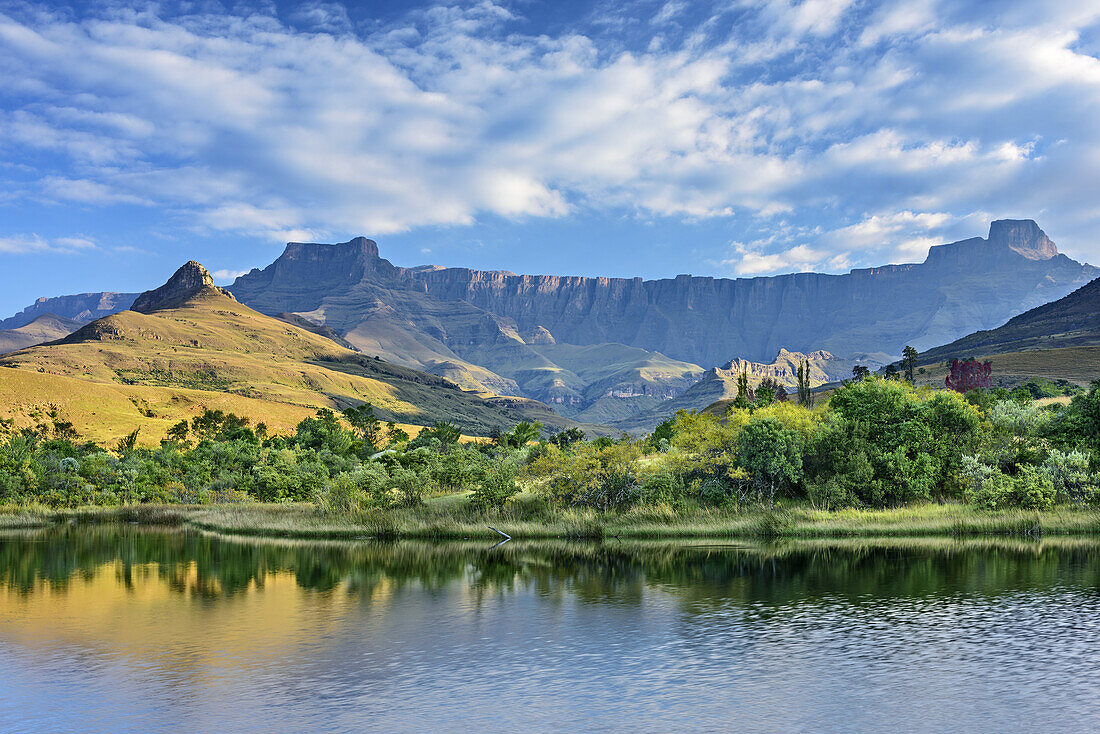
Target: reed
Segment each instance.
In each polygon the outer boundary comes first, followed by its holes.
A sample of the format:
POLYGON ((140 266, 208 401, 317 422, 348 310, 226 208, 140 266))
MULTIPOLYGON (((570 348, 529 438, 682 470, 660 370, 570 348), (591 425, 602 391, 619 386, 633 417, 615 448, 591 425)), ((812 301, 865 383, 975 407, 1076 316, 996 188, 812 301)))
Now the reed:
POLYGON ((39 507, 0 507, 0 529, 34 528, 61 523, 129 523, 154 526, 178 526, 231 535, 317 539, 429 539, 433 540, 500 539, 494 527, 515 539, 567 539, 572 540, 631 539, 802 539, 1007 536, 1020 538, 1100 535, 1100 511, 1092 508, 1059 507, 1043 512, 1012 510, 985 512, 960 504, 929 504, 881 510, 820 511, 804 506, 723 509, 658 506, 638 508, 619 513, 601 513, 588 509, 553 507, 535 499, 513 502, 501 510, 481 511, 443 497, 418 508, 375 509, 342 515, 323 512, 311 504, 246 504, 199 506, 175 505, 136 505, 52 510, 39 507))

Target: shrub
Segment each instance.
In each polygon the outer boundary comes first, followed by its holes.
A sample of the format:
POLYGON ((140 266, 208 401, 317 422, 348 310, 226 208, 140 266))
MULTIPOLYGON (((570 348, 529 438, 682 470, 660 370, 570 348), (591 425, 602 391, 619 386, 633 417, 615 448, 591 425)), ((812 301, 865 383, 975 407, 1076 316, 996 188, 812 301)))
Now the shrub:
POLYGON ((603 511, 623 509, 637 502, 641 496, 638 472, 638 460, 642 454, 641 444, 628 441, 607 445, 597 441, 576 446, 572 452, 563 452, 555 448, 532 467, 533 473, 548 475, 547 491, 555 501, 570 506, 586 506, 603 511))
POLYGON ((1057 450, 1052 450, 1041 468, 1052 481, 1059 500, 1076 503, 1084 503, 1094 501, 1100 493, 1100 476, 1090 471, 1090 455, 1081 451, 1064 452, 1057 450))
POLYGON ((995 404, 988 412, 988 418, 995 431, 1016 436, 1027 436, 1036 435, 1051 418, 1051 414, 1040 407, 1030 402, 1024 403, 1014 400, 1005 400, 995 404))
POLYGON ((820 481, 815 481, 807 485, 807 496, 811 504, 815 509, 826 510, 834 510, 857 505, 858 501, 854 491, 842 477, 832 476, 820 481))
POLYGON ((669 505, 678 505, 683 503, 685 496, 685 486, 682 479, 668 470, 662 470, 644 475, 641 480, 641 486, 638 500, 643 504, 652 505, 664 504, 669 505))
POLYGON ((967 457, 964 468, 971 482, 966 493, 967 502, 980 508, 989 510, 1015 508, 1034 510, 1050 509, 1056 500, 1055 486, 1049 475, 1041 470, 1031 466, 1023 466, 1015 477, 1008 475, 995 468, 979 463, 972 457, 967 457))
POLYGON ((518 494, 519 488, 516 483, 516 477, 514 468, 503 462, 499 462, 485 473, 475 486, 470 500, 472 505, 481 510, 502 508, 510 498, 518 494))
POLYGON ((737 462, 751 474, 760 498, 767 499, 769 505, 773 505, 777 493, 788 489, 799 483, 803 477, 802 444, 798 433, 781 425, 775 418, 767 417, 754 419, 744 427, 738 437, 737 462))
POLYGON ((383 469, 376 464, 367 464, 351 472, 340 472, 315 493, 314 500, 319 510, 327 514, 355 514, 378 504, 386 488, 389 477, 383 469))
POLYGON ((423 468, 415 466, 409 467, 396 466, 391 470, 387 488, 387 493, 392 503, 407 507, 418 507, 424 504, 425 498, 429 492, 431 485, 430 475, 423 468))

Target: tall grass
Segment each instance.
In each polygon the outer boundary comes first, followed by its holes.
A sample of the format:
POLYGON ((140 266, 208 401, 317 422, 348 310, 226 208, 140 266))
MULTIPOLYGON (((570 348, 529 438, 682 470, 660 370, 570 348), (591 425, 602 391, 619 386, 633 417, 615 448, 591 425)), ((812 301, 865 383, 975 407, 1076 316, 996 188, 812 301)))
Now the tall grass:
POLYGON ((433 501, 419 508, 375 509, 346 514, 328 514, 309 504, 273 505, 260 503, 216 506, 148 505, 51 510, 44 508, 0 508, 0 529, 40 527, 57 523, 97 523, 124 522, 149 525, 190 527, 225 534, 312 539, 415 539, 448 540, 501 538, 489 525, 516 539, 758 539, 953 537, 1001 536, 1018 537, 1100 535, 1100 510, 1064 507, 1042 512, 1015 510, 983 512, 964 505, 922 505, 883 510, 845 510, 829 512, 802 507, 713 509, 709 508, 679 509, 667 506, 636 508, 620 513, 599 513, 589 509, 551 507, 541 500, 526 498, 500 510, 478 511, 465 502, 433 501))

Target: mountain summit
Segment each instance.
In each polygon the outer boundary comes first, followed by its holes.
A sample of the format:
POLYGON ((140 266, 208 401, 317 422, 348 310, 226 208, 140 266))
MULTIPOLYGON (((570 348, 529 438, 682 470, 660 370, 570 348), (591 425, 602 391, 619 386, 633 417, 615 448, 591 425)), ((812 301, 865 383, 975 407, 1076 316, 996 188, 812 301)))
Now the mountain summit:
POLYGON ((192 298, 205 294, 217 294, 236 300, 233 295, 226 290, 215 285, 212 277, 205 267, 195 261, 188 261, 174 273, 166 283, 158 288, 143 293, 137 297, 130 310, 147 314, 159 310, 179 307, 192 298))
POLYGON ((1030 260, 1044 260, 1056 257, 1059 253, 1055 245, 1037 224, 1034 220, 996 220, 991 223, 988 239, 990 243, 1005 246, 1030 260))

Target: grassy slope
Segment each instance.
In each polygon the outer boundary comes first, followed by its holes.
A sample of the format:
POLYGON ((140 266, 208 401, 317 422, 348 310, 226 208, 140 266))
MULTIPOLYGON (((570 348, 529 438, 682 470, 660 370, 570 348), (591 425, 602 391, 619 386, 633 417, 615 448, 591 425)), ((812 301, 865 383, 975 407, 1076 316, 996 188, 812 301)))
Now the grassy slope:
MULTIPOLYGON (((961 354, 960 357, 974 356, 981 361, 990 361, 992 365, 992 377, 994 385, 1010 388, 1034 377, 1041 377, 1053 380, 1064 379, 1085 386, 1100 378, 1100 346, 1079 346, 1054 349, 1032 350, 1011 353, 989 354, 961 354)), ((942 387, 949 370, 948 362, 926 363, 922 359, 921 364, 926 373, 916 375, 916 384, 942 387)))
POLYGON ((439 420, 453 420, 470 433, 485 433, 494 427, 506 427, 526 417, 520 410, 502 408, 463 391, 441 378, 358 355, 325 338, 257 312, 224 296, 205 292, 179 308, 148 314, 125 311, 90 324, 60 342, 27 349, 0 357, 0 394, 7 398, 2 404, 19 423, 35 423, 34 413, 58 404, 62 418, 73 421, 88 436, 119 437, 140 424, 161 429, 206 407, 233 410, 281 430, 320 407, 340 408, 363 401, 373 402, 382 417, 420 426, 439 420))
POLYGON ((1064 379, 1084 385, 1100 378, 1100 278, 1060 299, 1022 313, 995 329, 976 332, 946 345, 922 352, 919 361, 926 373, 917 377, 917 384, 932 384, 942 386, 952 359, 973 357, 993 363, 994 385, 1009 387, 1033 377, 1045 377, 1053 380, 1064 379))

